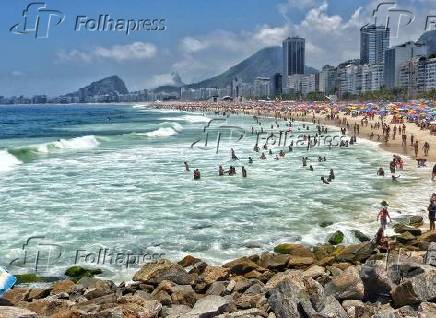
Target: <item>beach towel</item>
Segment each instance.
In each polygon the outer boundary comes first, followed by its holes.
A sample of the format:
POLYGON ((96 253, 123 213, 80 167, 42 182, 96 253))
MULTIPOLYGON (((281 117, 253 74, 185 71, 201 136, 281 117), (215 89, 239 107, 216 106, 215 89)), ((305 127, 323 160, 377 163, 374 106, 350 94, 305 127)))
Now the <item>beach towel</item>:
POLYGON ((16 282, 16 277, 8 273, 4 268, 0 267, 0 297, 4 297, 2 296, 10 289, 11 289, 16 282))

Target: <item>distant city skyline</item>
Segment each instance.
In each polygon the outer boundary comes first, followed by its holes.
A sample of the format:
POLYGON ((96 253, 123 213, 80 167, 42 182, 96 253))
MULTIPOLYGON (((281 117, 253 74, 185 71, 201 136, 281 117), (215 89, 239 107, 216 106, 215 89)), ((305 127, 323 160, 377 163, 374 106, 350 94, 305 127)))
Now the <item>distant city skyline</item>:
MULTIPOLYGON (((10 28, 21 21, 23 9, 31 2, 6 0, 1 3, 0 38, 2 42, 2 60, 0 64, 0 96, 45 94, 52 96, 64 94, 104 77, 116 74, 125 80, 127 87, 131 91, 173 83, 171 73, 178 72, 185 83, 192 83, 220 73, 262 48, 269 46, 281 46, 282 41, 289 36, 296 35, 306 38, 306 64, 321 69, 324 64, 335 65, 360 56, 359 31, 362 25, 373 22, 372 12, 380 1, 307 0, 303 1, 283 0, 264 1, 260 0, 223 1, 211 3, 199 0, 146 2, 135 0, 122 4, 113 0, 94 2, 80 0, 74 1, 47 1, 47 8, 65 13, 65 21, 51 31, 48 39, 38 39, 9 32, 10 28), (167 29, 161 32, 136 32, 129 35, 111 32, 74 32, 74 17, 80 15, 95 17, 104 14, 125 19, 137 19, 151 17, 165 18, 167 29)), ((417 18, 413 24, 403 27, 397 38, 391 39, 391 46, 411 40, 415 41, 424 30, 425 16, 436 13, 434 4, 429 0, 398 0, 396 6, 414 11, 417 18)))

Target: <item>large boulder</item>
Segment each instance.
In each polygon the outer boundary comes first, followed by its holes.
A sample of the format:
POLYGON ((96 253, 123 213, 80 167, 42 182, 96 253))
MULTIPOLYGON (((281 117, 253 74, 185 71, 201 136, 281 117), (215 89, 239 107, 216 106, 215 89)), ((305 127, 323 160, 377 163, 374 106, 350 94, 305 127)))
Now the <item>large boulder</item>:
POLYGON ((333 277, 331 281, 325 285, 325 294, 328 296, 333 296, 339 300, 362 300, 364 297, 364 286, 362 281, 359 275, 359 271, 356 267, 350 266, 341 274, 337 276, 333 277))
POLYGON ((416 276, 404 278, 402 282, 391 291, 392 298, 396 307, 400 307, 408 305, 413 305, 428 301, 434 301, 436 298, 436 268, 428 265, 422 265, 419 270, 415 270, 416 276))
POLYGON ((422 234, 422 231, 418 228, 400 223, 396 223, 398 224, 395 224, 393 228, 394 228, 395 233, 397 233, 401 234, 405 232, 408 232, 415 236, 418 236, 422 234))
POLYGON ((216 316, 216 318, 264 318, 268 317, 265 312, 262 311, 256 308, 246 310, 229 313, 226 313, 216 316))
POLYGON ((228 268, 226 268, 218 266, 207 266, 204 270, 201 276, 201 277, 206 284, 209 285, 215 282, 216 281, 220 281, 227 280, 230 272, 228 268))
POLYGON ((407 231, 403 232, 399 235, 395 236, 397 242, 401 243, 402 244, 407 244, 415 240, 417 238, 414 235, 407 231))
POLYGON ((274 252, 276 253, 283 254, 288 254, 296 256, 307 257, 314 257, 313 253, 311 252, 309 248, 307 248, 301 244, 287 243, 283 243, 278 245, 274 248, 274 252))
POLYGON ((385 302, 390 300, 390 291, 396 286, 389 276, 382 261, 376 261, 378 262, 366 264, 361 266, 360 276, 363 282, 364 286, 365 293, 364 300, 373 302, 380 301, 385 302))
POLYGON ((361 263, 366 261, 371 255, 375 249, 375 245, 370 242, 362 242, 364 243, 348 245, 337 253, 336 258, 336 262, 347 262, 355 264, 361 263))
POLYGON ((59 281, 54 284, 52 288, 52 294, 69 293, 71 293, 76 285, 72 280, 62 280, 64 281, 59 281))
POLYGON ((249 258, 247 257, 244 257, 240 258, 225 264, 223 267, 228 268, 230 272, 230 273, 238 275, 243 275, 252 271, 255 270, 259 271, 259 270, 263 271, 261 267, 259 266, 249 258))
POLYGON ((229 305, 229 301, 225 298, 219 296, 213 295, 209 295, 201 299, 196 302, 193 309, 188 313, 182 314, 177 318, 208 318, 215 317, 227 311, 229 305))
POLYGON ((282 270, 286 268, 288 264, 289 260, 289 255, 285 254, 277 254, 265 252, 261 254, 259 259, 257 263, 262 267, 265 268, 272 270, 282 270))
POLYGON ((98 275, 102 273, 102 269, 90 269, 75 265, 76 266, 69 267, 65 272, 65 276, 72 278, 77 280, 83 277, 92 277, 96 275, 98 275))
POLYGON ((371 241, 371 238, 362 232, 358 230, 353 230, 351 231, 356 238, 361 242, 364 242, 371 241))
POLYGON ((328 243, 329 243, 333 245, 337 245, 343 242, 344 238, 344 234, 342 231, 338 230, 337 231, 329 235, 327 239, 328 243))
POLYGON ((429 265, 436 266, 436 242, 431 242, 429 246, 424 259, 425 263, 425 264, 429 265))
POLYGON ((14 288, 9 290, 4 294, 3 299, 9 302, 10 304, 17 305, 19 302, 27 300, 30 290, 26 288, 14 288))
POLYGON ((161 261, 144 265, 139 271, 137 271, 133 278, 134 281, 139 281, 144 283, 153 285, 157 285, 164 280, 171 281, 179 285, 189 285, 193 283, 193 277, 185 271, 181 265, 175 264, 167 260, 161 260, 161 261))
POLYGON ((318 261, 319 261, 326 258, 326 257, 330 257, 335 254, 336 247, 330 244, 326 244, 322 245, 318 245, 314 247, 313 248, 312 250, 315 257, 318 261))
POLYGON ((436 242, 436 231, 429 231, 422 234, 422 235, 418 237, 418 240, 424 242, 436 242))
POLYGON ((314 261, 313 257, 306 257, 290 255, 288 265, 289 268, 298 269, 305 269, 312 265, 314 262, 314 261))
POLYGON ((0 318, 38 318, 37 314, 26 309, 8 306, 1 306, 0 309, 0 318))

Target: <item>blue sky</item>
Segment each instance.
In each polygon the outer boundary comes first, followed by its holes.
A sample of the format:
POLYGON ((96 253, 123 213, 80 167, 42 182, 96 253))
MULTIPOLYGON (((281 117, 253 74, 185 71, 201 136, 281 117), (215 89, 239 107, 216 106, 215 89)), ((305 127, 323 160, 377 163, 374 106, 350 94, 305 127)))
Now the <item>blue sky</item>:
MULTIPOLYGON (((33 1, 13 0, 1 0, 0 25, 1 54, 0 64, 0 96, 43 94, 52 96, 69 92, 105 76, 116 74, 122 77, 130 90, 149 88, 164 84, 171 84, 171 73, 177 71, 186 83, 200 80, 219 73, 266 46, 280 45, 284 37, 294 33, 307 38, 307 64, 319 68, 328 63, 334 65, 359 55, 359 27, 371 21, 371 11, 382 1, 342 0, 222 0, 216 1, 194 0, 132 0, 128 1, 102 0, 97 1, 81 0, 45 0, 48 9, 59 10, 66 15, 62 24, 51 28, 48 39, 35 39, 31 34, 19 35, 8 32, 12 26, 23 21, 22 10, 33 1), (105 32, 73 31, 78 14, 96 19, 101 14, 108 14, 113 18, 130 19, 165 18, 166 31, 135 31, 127 36, 121 32, 105 32)), ((417 17, 414 23, 404 28, 398 38, 392 39, 392 43, 416 39, 424 29, 423 21, 427 14, 436 14, 436 0, 397 0, 397 7, 411 9, 417 17)))

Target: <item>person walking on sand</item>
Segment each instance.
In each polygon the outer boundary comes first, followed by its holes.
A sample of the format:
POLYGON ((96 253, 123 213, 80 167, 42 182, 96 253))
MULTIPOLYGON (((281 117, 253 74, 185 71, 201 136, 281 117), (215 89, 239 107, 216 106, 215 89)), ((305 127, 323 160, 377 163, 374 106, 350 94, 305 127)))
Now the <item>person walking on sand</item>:
POLYGON ((418 156, 419 146, 418 140, 416 140, 414 145, 415 157, 416 157, 418 156))
POLYGON ((424 155, 427 156, 428 156, 428 155, 430 148, 430 144, 427 142, 425 142, 423 147, 424 155))
POLYGON ((428 210, 429 214, 428 214, 430 225, 430 231, 434 231, 435 229, 436 208, 436 194, 433 194, 430 201, 430 206, 429 204, 428 210))
POLYGON ((436 176, 436 163, 433 167, 432 174, 432 180, 434 183, 436 176))
POLYGON ((382 229, 386 229, 387 221, 388 217, 390 222, 392 221, 387 208, 389 206, 387 202, 386 201, 382 201, 381 204, 382 208, 379 212, 378 216, 377 217, 377 221, 381 220, 380 221, 382 229))

